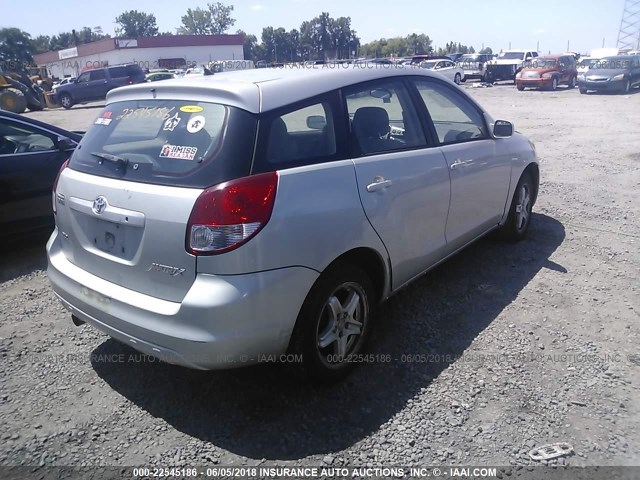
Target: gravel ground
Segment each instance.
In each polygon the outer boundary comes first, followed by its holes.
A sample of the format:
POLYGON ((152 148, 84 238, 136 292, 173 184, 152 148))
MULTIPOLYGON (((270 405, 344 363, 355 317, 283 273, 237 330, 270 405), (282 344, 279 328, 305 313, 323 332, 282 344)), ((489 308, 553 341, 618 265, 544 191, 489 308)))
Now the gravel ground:
MULTIPOLYGON (((370 349, 381 361, 361 365, 346 382, 329 388, 310 385, 290 366, 268 365, 227 372, 197 372, 153 361, 87 326, 75 327, 47 284, 43 238, 0 255, 0 465, 256 465, 261 464, 332 465, 535 465, 527 454, 534 446, 563 441, 573 446, 574 454, 551 462, 572 465, 640 465, 640 351, 638 344, 640 253, 640 90, 628 95, 580 95, 578 91, 518 92, 511 86, 478 88, 464 87, 498 118, 509 119, 537 144, 542 170, 541 189, 528 240, 509 246, 488 237, 413 284, 380 308, 370 349)), ((68 110, 47 111, 28 114, 70 129, 87 129, 98 112, 95 105, 68 110)))

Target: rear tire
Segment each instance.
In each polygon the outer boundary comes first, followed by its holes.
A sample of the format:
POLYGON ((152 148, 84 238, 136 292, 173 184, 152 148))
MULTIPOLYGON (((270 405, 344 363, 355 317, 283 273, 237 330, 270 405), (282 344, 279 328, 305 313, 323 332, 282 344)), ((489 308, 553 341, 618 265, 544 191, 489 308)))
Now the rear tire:
POLYGON ((308 376, 317 381, 328 383, 339 381, 349 374, 356 364, 352 359, 362 352, 370 331, 371 308, 374 301, 374 289, 370 279, 362 269, 349 264, 338 264, 323 273, 311 289, 300 311, 292 337, 291 344, 293 350, 302 355, 304 368, 308 376))
POLYGON ((516 85, 517 90, 520 91, 524 91, 525 89, 525 87, 521 85, 516 85))
POLYGON ((581 94, 587 94, 587 90, 588 89, 582 88, 579 89, 580 93, 581 94))
POLYGON ((1 90, 0 91, 0 109, 19 114, 23 113, 27 107, 27 101, 23 92, 15 88, 6 88, 1 90))
POLYGON ((461 75, 458 73, 456 73, 454 78, 454 82, 458 85, 462 82, 461 75))
POLYGON ((533 204, 537 189, 530 173, 525 172, 520 179, 514 193, 507 219, 500 232, 502 237, 506 240, 512 242, 516 242, 521 240, 525 237, 530 225, 533 204))
POLYGON ((574 89, 576 85, 576 77, 571 77, 568 84, 568 89, 574 89))
POLYGON ((64 109, 70 109, 73 105, 73 100, 71 96, 67 93, 62 93, 60 96, 60 103, 64 109))

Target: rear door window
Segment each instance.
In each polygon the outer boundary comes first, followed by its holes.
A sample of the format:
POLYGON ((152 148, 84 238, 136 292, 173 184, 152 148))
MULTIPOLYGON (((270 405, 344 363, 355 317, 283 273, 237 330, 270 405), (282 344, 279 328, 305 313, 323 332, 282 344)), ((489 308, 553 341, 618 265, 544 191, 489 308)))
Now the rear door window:
POLYGON ((309 101, 280 109, 266 115, 261 121, 259 147, 256 153, 256 160, 253 171, 257 173, 333 161, 344 157, 344 153, 340 151, 339 144, 340 128, 335 125, 336 111, 335 93, 309 101))
POLYGON ((90 81, 104 80, 106 77, 105 71, 102 69, 98 70, 96 70, 89 72, 89 77, 90 81))
POLYGON ((91 129, 87 132, 71 160, 70 166, 78 170, 98 175, 152 183, 203 187, 249 174, 256 121, 253 115, 238 109, 219 104, 170 100, 121 101, 108 105, 99 115, 91 129))
POLYGON ((392 151, 426 147, 426 141, 422 128, 412 104, 410 96, 402 81, 394 79, 371 82, 347 88, 344 91, 351 127, 352 143, 355 148, 355 154, 366 155, 390 152, 392 151))

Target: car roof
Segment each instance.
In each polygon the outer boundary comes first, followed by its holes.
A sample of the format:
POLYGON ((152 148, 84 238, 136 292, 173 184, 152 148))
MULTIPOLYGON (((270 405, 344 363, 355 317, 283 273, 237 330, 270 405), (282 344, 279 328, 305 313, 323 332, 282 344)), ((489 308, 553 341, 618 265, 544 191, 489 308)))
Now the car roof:
POLYGON ((109 92, 107 96, 107 103, 119 101, 149 99, 153 98, 181 100, 195 102, 219 102, 255 113, 265 112, 318 95, 354 84, 378 79, 409 75, 426 77, 441 78, 438 74, 432 73, 420 68, 406 65, 338 65, 326 64, 313 66, 295 66, 279 68, 253 69, 218 73, 207 76, 189 76, 165 81, 160 85, 139 84, 116 89, 109 92))
POLYGON ((566 55, 557 54, 553 54, 551 55, 543 55, 538 57, 539 60, 547 59, 551 59, 556 60, 562 57, 568 57, 571 55, 565 54, 566 55))
POLYGON ((97 70, 110 69, 110 68, 128 66, 139 66, 138 64, 129 62, 131 63, 126 63, 110 65, 105 65, 101 67, 87 69, 82 71, 81 74, 97 70))

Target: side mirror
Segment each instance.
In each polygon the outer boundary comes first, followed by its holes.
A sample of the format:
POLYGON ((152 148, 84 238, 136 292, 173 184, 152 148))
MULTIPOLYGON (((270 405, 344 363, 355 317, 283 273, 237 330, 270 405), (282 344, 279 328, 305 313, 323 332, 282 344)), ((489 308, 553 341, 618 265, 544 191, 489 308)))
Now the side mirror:
POLYGON ((76 143, 72 140, 66 137, 58 137, 57 142, 57 147, 60 151, 64 151, 68 150, 73 149, 76 147, 76 143))
POLYGON ((510 122, 502 120, 496 120, 493 129, 493 133, 496 138, 507 138, 513 136, 513 124, 510 122))
POLYGON ((325 117, 320 115, 312 115, 307 117, 306 122, 308 128, 315 130, 321 130, 325 127, 327 123, 325 117))

